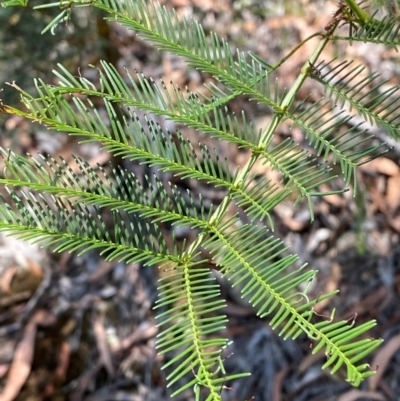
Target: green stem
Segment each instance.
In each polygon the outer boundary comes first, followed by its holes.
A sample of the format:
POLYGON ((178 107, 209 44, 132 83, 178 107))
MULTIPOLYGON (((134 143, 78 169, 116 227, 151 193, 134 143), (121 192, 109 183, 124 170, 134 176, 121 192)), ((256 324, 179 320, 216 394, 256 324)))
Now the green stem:
POLYGON ((321 41, 309 59, 305 63, 301 69, 301 73, 300 74, 283 100, 280 106, 282 113, 276 113, 270 125, 266 131, 263 135, 260 140, 259 146, 262 147, 267 148, 272 140, 272 136, 279 123, 280 123, 284 115, 286 110, 290 107, 294 100, 296 94, 306 79, 309 75, 311 69, 311 65, 314 65, 322 52, 324 48, 330 39, 330 35, 326 35, 321 41))
MULTIPOLYGON (((261 137, 258 146, 259 144, 260 149, 266 149, 269 145, 272 139, 273 134, 276 128, 279 124, 284 116, 286 111, 294 101, 296 94, 310 73, 311 65, 315 64, 322 51, 330 39, 330 35, 325 35, 309 59, 305 62, 297 79, 283 100, 280 106, 281 111, 277 111, 269 127, 261 137)), ((252 168, 260 156, 259 152, 253 154, 246 164, 236 176, 233 185, 238 187, 242 186, 249 174, 252 168)), ((229 205, 232 200, 232 193, 228 193, 211 217, 209 223, 211 225, 217 225, 223 218, 229 205)), ((185 253, 189 257, 193 256, 207 235, 207 232, 201 232, 185 253)), ((337 24, 333 27, 336 28, 337 24)))
POLYGON ((270 73, 278 68, 286 61, 298 50, 308 41, 313 38, 319 36, 324 36, 326 35, 322 32, 316 32, 305 39, 298 44, 276 64, 272 66, 267 63, 261 58, 254 53, 250 51, 248 52, 250 56, 251 57, 258 62, 266 67, 266 68, 269 74, 270 73))
POLYGON ((349 7, 354 13, 358 18, 360 20, 359 22, 363 25, 365 25, 370 19, 371 21, 371 15, 365 11, 353 0, 345 0, 345 1, 349 7))
POLYGON ((320 32, 316 32, 305 39, 301 42, 295 47, 284 57, 276 64, 272 67, 272 70, 274 70, 281 66, 284 62, 288 59, 299 49, 308 41, 313 38, 319 36, 324 36, 324 33, 320 32))
POLYGON ((365 11, 353 0, 345 0, 347 4, 351 11, 355 14, 356 18, 354 22, 364 27, 364 26, 368 25, 371 27, 381 28, 381 22, 365 11))

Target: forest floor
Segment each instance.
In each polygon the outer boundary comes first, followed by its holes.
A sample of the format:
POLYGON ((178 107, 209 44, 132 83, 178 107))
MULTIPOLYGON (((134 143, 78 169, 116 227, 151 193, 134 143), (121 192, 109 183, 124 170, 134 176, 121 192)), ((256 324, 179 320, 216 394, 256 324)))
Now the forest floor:
MULTIPOLYGON (((377 374, 355 389, 345 382, 343 372, 332 376, 321 369, 326 357, 323 353, 311 354, 310 341, 306 336, 295 341, 284 341, 268 326, 268 319, 260 319, 238 293, 222 283, 223 292, 227 302, 226 313, 229 319, 225 334, 234 341, 225 363, 227 372, 248 371, 253 376, 221 387, 224 400, 305 401, 400 400, 400 144, 391 143, 385 132, 372 128, 370 132, 394 146, 387 154, 361 167, 357 176, 359 195, 353 198, 353 192, 314 199, 315 222, 311 223, 307 201, 294 206, 291 198, 274 208, 275 233, 300 256, 299 264, 306 263, 320 271, 310 291, 316 295, 340 288, 338 295, 319 304, 317 312, 329 316, 335 307, 335 319, 356 319, 356 325, 374 318, 378 323, 369 335, 386 340, 368 361, 377 374)), ((157 268, 104 261, 93 251, 78 257, 73 254, 52 255, 37 246, 29 245, 10 237, 2 236, 0 241, 0 401, 65 401, 159 401, 169 399, 161 357, 155 352, 155 338, 158 332, 153 308, 156 297, 157 268)), ((163 4, 176 8, 178 15, 200 20, 206 30, 215 32, 243 51, 251 50, 271 64, 275 63, 299 42, 327 25, 337 6, 333 1, 298 1, 164 0, 163 4)), ((98 20, 99 37, 105 42, 103 50, 107 60, 122 69, 142 71, 146 76, 159 77, 195 91, 209 78, 205 74, 189 69, 181 58, 160 52, 115 23, 105 25, 98 20)), ((110 156, 91 145, 78 146, 77 139, 45 131, 13 116, 3 123, 0 145, 21 153, 47 153, 60 155, 72 162, 71 154, 81 156, 93 166, 109 164, 110 156)), ((364 64, 367 72, 380 71, 388 85, 398 85, 400 78, 398 55, 394 50, 368 44, 339 42, 326 48, 322 59, 354 60, 354 65, 364 64)), ((318 42, 316 38, 308 42, 279 69, 276 76, 282 88, 290 86, 318 42)), ((238 114, 243 109, 259 130, 266 126, 271 119, 271 113, 242 96, 228 106, 238 114)), ((194 144, 204 140, 225 154, 231 166, 243 166, 249 155, 236 148, 213 142, 197 132, 181 129, 194 144)), ((189 180, 183 184, 194 193, 208 194, 210 202, 218 203, 224 194, 189 180)), ((324 94, 316 81, 308 80, 299 94, 299 98, 315 100, 324 94)), ((291 136, 307 147, 303 132, 284 123, 277 132, 278 141, 291 136)), ((81 74, 90 77, 93 71, 83 66, 97 61, 83 57, 81 74)), ((121 160, 125 169, 137 172, 143 167, 121 160)), ((184 401, 194 400, 190 390, 175 398, 184 401)), ((259 165, 259 174, 274 174, 259 165)), ((166 126, 170 131, 183 128, 172 124, 166 126)))

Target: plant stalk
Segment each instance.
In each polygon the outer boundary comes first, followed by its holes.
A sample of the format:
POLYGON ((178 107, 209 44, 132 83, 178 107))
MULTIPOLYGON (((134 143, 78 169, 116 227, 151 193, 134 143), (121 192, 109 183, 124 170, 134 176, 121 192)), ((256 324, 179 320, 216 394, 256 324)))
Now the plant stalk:
POLYGON ((353 0, 345 0, 345 1, 351 10, 352 10, 359 20, 359 22, 363 25, 364 25, 371 19, 371 15, 365 11, 353 0))
MULTIPOLYGON (((260 138, 259 145, 261 151, 268 148, 273 136, 275 130, 284 116, 286 111, 294 101, 296 94, 310 73, 312 67, 315 63, 330 39, 330 35, 325 35, 324 37, 310 57, 304 64, 298 77, 288 93, 287 93, 280 106, 280 110, 276 112, 272 122, 266 131, 260 138)), ((241 171, 237 174, 233 183, 234 186, 239 187, 243 185, 252 168, 260 156, 260 153, 253 153, 253 154, 241 171)), ((209 223, 215 226, 221 222, 232 199, 232 194, 230 191, 226 196, 211 217, 209 223)), ((192 257, 204 240, 208 233, 206 232, 202 232, 189 247, 185 254, 186 257, 192 257)), ((337 26, 337 22, 331 32, 333 32, 337 26)))

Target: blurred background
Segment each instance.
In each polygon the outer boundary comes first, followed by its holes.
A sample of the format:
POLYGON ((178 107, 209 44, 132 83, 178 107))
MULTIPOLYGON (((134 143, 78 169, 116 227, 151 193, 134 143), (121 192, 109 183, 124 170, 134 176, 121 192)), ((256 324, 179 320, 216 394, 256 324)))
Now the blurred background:
MULTIPOLYGON (((225 332, 234 342, 225 360, 226 371, 249 371, 253 376, 221 387, 224 400, 303 401, 400 400, 400 145, 393 142, 383 130, 372 126, 370 132, 393 147, 384 156, 360 168, 357 176, 359 191, 355 198, 352 192, 315 199, 315 222, 311 224, 307 202, 300 202, 296 207, 289 198, 274 209, 275 233, 300 256, 299 264, 306 262, 320 272, 310 291, 316 295, 340 288, 338 296, 319 305, 318 313, 329 315, 336 307, 336 319, 350 319, 357 313, 357 324, 374 318, 379 323, 369 335, 386 340, 368 362, 379 372, 355 390, 345 382, 343 371, 333 376, 321 370, 326 356, 322 353, 311 355, 310 340, 305 336, 297 341, 284 341, 268 326, 268 319, 259 319, 238 292, 221 283, 227 303, 226 313, 230 320, 225 332)), ((154 350, 156 331, 153 307, 157 295, 157 267, 106 262, 92 251, 80 257, 73 254, 51 255, 48 251, 3 235, 0 240, 0 400, 115 401, 168 400, 170 395, 161 366, 164 360, 154 350)), ((104 21, 102 13, 87 7, 74 11, 70 22, 61 24, 52 32, 41 35, 41 31, 60 11, 56 8, 31 10, 39 2, 31 0, 28 9, 18 8, 0 9, 0 97, 6 105, 21 106, 17 91, 5 83, 15 83, 29 93, 34 93, 34 78, 50 83, 58 82, 52 71, 60 63, 72 73, 96 80, 96 69, 102 60, 112 63, 120 70, 141 71, 147 76, 196 90, 209 80, 207 74, 188 68, 183 59, 160 51, 117 24, 104 21)), ((240 0, 163 0, 162 5, 175 8, 179 16, 199 20, 207 32, 214 32, 227 39, 234 49, 252 51, 271 64, 277 63, 294 46, 315 32, 323 30, 337 8, 337 2, 325 0, 274 1, 240 0)), ((78 139, 45 130, 43 126, 0 114, 0 145, 21 154, 53 154, 71 161, 71 153, 82 157, 92 165, 108 166, 110 161, 138 174, 148 173, 139 164, 113 159, 93 144, 78 146, 78 139)), ((322 59, 354 60, 354 65, 366 65, 365 74, 379 70, 385 88, 399 85, 400 69, 398 53, 393 49, 362 43, 334 42, 325 49, 322 59)), ((317 39, 308 42, 276 72, 280 87, 289 87, 317 43, 317 39)), ((272 112, 241 96, 228 106, 238 114, 243 109, 258 129, 266 128, 272 112)), ((217 204, 225 194, 188 180, 177 184, 217 204)), ((234 167, 244 165, 249 154, 223 144, 215 144, 234 167)), ((278 128, 276 141, 290 137, 307 146, 303 133, 286 122, 278 128)), ((323 96, 323 87, 309 79, 299 93, 299 99, 315 100, 323 96)), ((169 124, 166 129, 179 130, 195 144, 208 140, 195 131, 169 124)), ((385 9, 398 16, 398 3, 392 1, 385 9)), ((175 399, 192 401, 192 392, 188 390, 175 399)), ((259 165, 257 174, 272 174, 259 165)), ((337 189, 344 185, 339 179, 331 184, 337 189)), ((379 7, 383 2, 374 2, 370 7, 379 7)))

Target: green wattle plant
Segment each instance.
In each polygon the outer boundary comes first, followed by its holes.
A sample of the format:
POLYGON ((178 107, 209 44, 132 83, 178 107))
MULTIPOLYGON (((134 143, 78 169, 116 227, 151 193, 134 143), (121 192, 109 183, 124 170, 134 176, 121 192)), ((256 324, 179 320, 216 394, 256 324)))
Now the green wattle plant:
MULTIPOLYGON (((230 342, 222 333, 228 318, 222 313, 225 306, 213 266, 219 271, 218 275, 237 287, 262 319, 266 317, 283 338, 297 339, 304 332, 313 344, 313 353, 323 350, 328 358, 323 367, 333 372, 346 368, 347 381, 356 386, 374 373, 363 360, 382 342, 365 336, 377 322, 371 321, 358 325, 352 320, 337 321, 315 314, 315 305, 337 293, 320 294, 315 300, 310 298, 307 289, 317 272, 295 264, 299 260, 274 234, 273 208, 289 196, 296 202, 306 198, 313 220, 313 198, 345 191, 346 187, 340 190, 321 192, 321 185, 336 179, 330 164, 339 164, 344 182, 356 191, 356 168, 387 150, 386 144, 377 142, 361 124, 352 123, 352 111, 369 123, 378 125, 396 140, 400 137, 399 97, 396 88, 383 89, 378 73, 374 72, 361 79, 359 73, 364 67, 333 61, 327 63, 318 61, 323 50, 331 41, 361 41, 397 47, 400 26, 391 18, 379 20, 352 1, 341 2, 323 30, 311 36, 319 38, 319 42, 301 69, 289 90, 282 92, 270 76, 305 43, 300 43, 284 58, 274 65, 252 53, 233 50, 231 45, 214 33, 207 36, 199 22, 178 18, 174 11, 146 0, 70 0, 41 5, 35 8, 60 7, 60 13, 43 31, 50 31, 70 17, 76 7, 92 7, 102 10, 109 21, 116 21, 159 49, 182 57, 190 66, 212 76, 204 91, 193 92, 146 77, 140 72, 121 72, 109 63, 101 62, 98 82, 92 82, 82 76, 76 76, 61 65, 54 72, 59 84, 52 85, 36 79, 37 93, 31 94, 12 84, 20 93, 23 107, 18 108, 2 103, 0 109, 3 113, 22 116, 55 132, 62 132, 81 138, 81 143, 97 143, 116 160, 123 159, 149 166, 155 175, 138 177, 116 165, 109 169, 95 168, 76 156, 74 169, 63 158, 21 156, 8 149, 1 149, 6 167, 0 180, 8 194, 0 199, 0 231, 48 246, 55 252, 74 251, 81 253, 96 249, 107 259, 158 266, 161 271, 156 308, 159 331, 156 347, 161 354, 174 355, 165 363, 168 385, 174 388, 172 396, 192 387, 197 399, 206 391, 206 400, 221 400, 221 389, 225 383, 248 373, 231 375, 225 371, 222 354, 230 342), (150 118, 139 118, 137 111, 192 128, 206 136, 230 143, 248 151, 249 156, 245 165, 232 170, 224 155, 202 143, 197 148, 181 133, 164 130, 150 118), (244 95, 273 114, 270 124, 258 132, 243 112, 240 116, 230 113, 227 106, 230 101, 244 95), (225 196, 218 205, 207 205, 202 198, 182 191, 166 177, 190 178, 224 190, 225 196), (273 141, 279 125, 288 120, 304 132, 310 146, 306 150, 293 139, 273 141), (304 82, 310 78, 325 86, 325 99, 296 101, 296 96, 304 82), (280 173, 282 179, 279 183, 259 176, 253 167, 260 162, 280 173), (187 226, 196 233, 195 240, 179 245, 173 232, 187 226), (232 215, 227 208, 232 204, 241 209, 247 223, 238 214, 232 215), (172 226, 172 239, 167 240, 163 224, 172 226), (107 223, 100 216, 109 209, 112 221, 107 223), (350 27, 347 34, 337 33, 342 25, 350 27)), ((28 1, 5 1, 2 6, 27 5, 28 1)))

